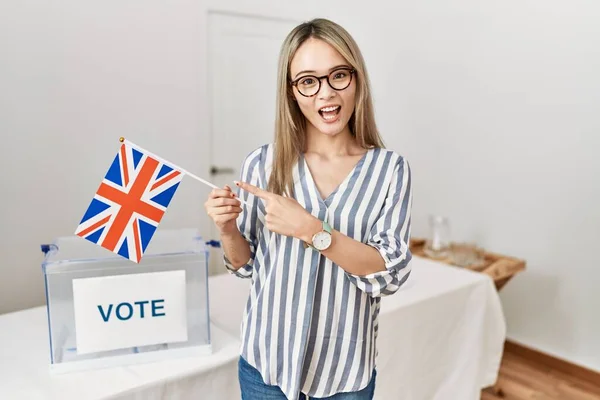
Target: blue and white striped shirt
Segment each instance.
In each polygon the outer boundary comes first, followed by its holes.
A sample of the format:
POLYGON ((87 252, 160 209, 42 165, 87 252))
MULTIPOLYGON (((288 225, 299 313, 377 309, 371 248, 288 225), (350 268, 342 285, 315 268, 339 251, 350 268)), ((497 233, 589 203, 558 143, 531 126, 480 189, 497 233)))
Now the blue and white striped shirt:
MULTIPOLYGON (((390 150, 375 148, 367 151, 341 184, 324 200, 318 192, 305 159, 302 154, 293 169, 295 199, 310 213, 322 220, 326 219, 333 229, 377 249, 385 261, 386 270, 365 276, 353 276, 312 248, 305 249, 302 240, 270 232, 264 225, 265 206, 260 199, 245 191, 237 193, 249 206, 243 205, 237 223, 241 233, 250 245, 251 257, 247 264, 235 271, 226 256, 223 261, 230 272, 244 278, 251 278, 251 288, 241 323, 241 355, 260 372, 266 384, 279 386, 289 399, 297 399, 300 392, 317 397, 327 397, 339 392, 358 391, 368 384, 375 366, 380 298, 395 293, 409 276, 411 255, 409 247, 412 196, 410 168, 405 158, 390 150)), ((241 179, 265 190, 272 166, 273 144, 267 144, 249 153, 242 166, 241 179)))

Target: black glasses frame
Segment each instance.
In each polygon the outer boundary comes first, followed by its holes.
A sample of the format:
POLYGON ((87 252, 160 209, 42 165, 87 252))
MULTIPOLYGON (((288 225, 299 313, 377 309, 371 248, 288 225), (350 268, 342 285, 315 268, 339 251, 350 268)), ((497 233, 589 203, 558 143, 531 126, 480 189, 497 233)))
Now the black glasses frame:
POLYGON ((298 78, 290 82, 292 86, 296 88, 301 95, 305 97, 312 97, 318 94, 321 88, 322 79, 326 78, 329 86, 333 89, 337 91, 345 90, 352 82, 352 78, 356 71, 354 68, 346 67, 341 67, 336 69, 328 74, 319 77, 314 75, 305 75, 298 78), (341 70, 348 71, 350 74, 350 79, 348 83, 345 87, 340 89, 333 87, 330 81, 329 82, 329 77, 334 73, 341 70), (310 78, 308 77, 316 79, 318 83, 318 87, 316 92, 312 95, 306 95, 296 86, 301 79, 310 78))

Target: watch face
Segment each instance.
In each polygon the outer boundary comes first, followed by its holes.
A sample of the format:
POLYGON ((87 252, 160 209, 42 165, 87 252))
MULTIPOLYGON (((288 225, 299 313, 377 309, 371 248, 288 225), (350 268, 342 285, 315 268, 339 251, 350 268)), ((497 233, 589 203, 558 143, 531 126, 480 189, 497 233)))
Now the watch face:
POLYGON ((325 232, 318 232, 313 238, 313 246, 318 250, 324 250, 328 248, 330 246, 331 242, 331 236, 329 233, 325 232))

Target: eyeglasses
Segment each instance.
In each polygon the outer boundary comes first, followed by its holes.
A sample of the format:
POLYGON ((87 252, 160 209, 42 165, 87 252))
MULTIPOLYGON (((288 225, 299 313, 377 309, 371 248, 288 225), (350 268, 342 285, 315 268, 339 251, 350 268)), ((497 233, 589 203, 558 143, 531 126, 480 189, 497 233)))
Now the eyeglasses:
POLYGON ((291 82, 291 85, 296 87, 300 94, 306 97, 311 97, 315 95, 320 91, 322 79, 326 78, 329 85, 332 89, 340 91, 346 89, 350 84, 352 80, 352 76, 357 70, 347 67, 342 67, 331 72, 330 74, 319 77, 312 75, 303 76, 291 82))

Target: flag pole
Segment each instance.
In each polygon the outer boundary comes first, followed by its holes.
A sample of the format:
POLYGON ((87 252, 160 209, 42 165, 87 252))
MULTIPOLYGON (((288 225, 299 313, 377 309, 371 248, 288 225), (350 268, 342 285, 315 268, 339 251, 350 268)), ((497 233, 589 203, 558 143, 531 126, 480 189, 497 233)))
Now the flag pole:
MULTIPOLYGON (((125 143, 129 145, 133 148, 136 148, 161 162, 172 166, 179 171, 206 185, 216 189, 221 189, 213 184, 199 177, 180 167, 175 164, 168 161, 158 156, 135 144, 128 140, 123 137, 120 137, 119 140, 121 143, 125 143)), ((238 197, 237 199, 243 204, 249 205, 238 197)))

